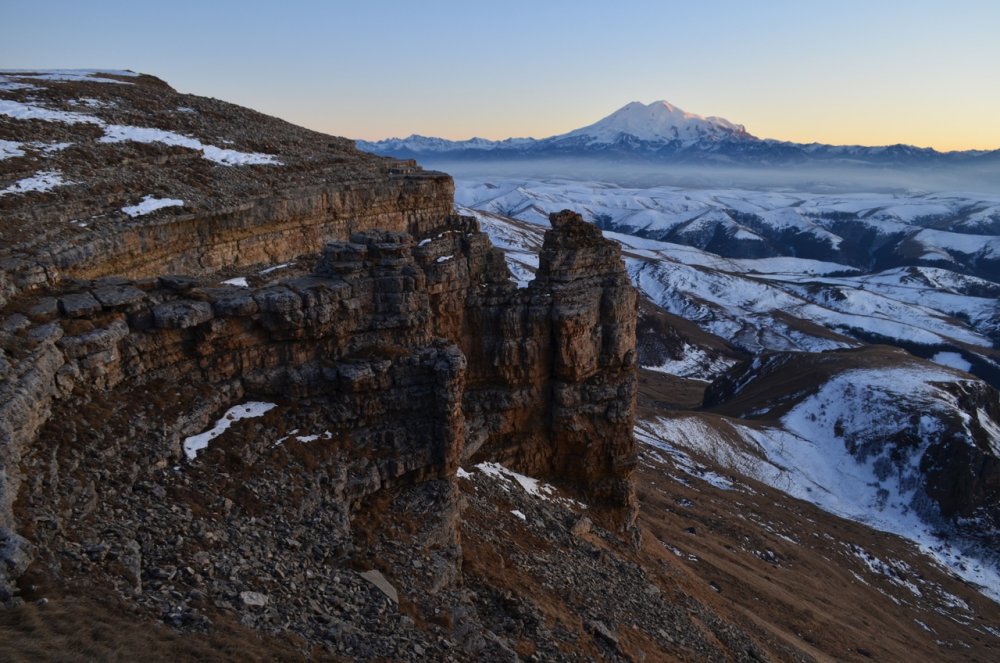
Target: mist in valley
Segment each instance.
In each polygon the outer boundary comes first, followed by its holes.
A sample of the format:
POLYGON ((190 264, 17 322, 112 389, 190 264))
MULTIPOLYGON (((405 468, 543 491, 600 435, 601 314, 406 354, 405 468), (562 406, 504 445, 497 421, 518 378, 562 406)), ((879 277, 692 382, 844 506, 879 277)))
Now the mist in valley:
POLYGON ((603 182, 625 187, 644 188, 663 186, 698 189, 728 188, 790 191, 825 194, 836 193, 889 193, 905 195, 939 192, 955 192, 1000 195, 1000 162, 990 164, 902 167, 840 162, 836 164, 816 163, 773 166, 743 166, 688 164, 666 164, 594 158, 439 159, 428 153, 417 159, 423 167, 448 173, 457 178, 480 179, 495 177, 558 179, 603 182))

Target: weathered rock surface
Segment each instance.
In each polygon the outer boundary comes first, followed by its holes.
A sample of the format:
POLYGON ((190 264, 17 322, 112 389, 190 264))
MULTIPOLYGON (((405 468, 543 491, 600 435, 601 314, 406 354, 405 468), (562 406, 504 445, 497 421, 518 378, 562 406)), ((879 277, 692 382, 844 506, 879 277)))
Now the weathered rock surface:
POLYGON ((475 330, 468 352, 474 368, 468 392, 477 394, 470 409, 484 414, 491 427, 484 431, 474 431, 472 439, 486 437, 482 444, 472 443, 476 459, 497 458, 536 476, 565 479, 585 488, 589 499, 623 508, 619 513, 625 526, 634 518, 634 498, 629 480, 635 453, 633 438, 625 423, 634 420, 636 392, 635 355, 636 294, 622 267, 619 246, 603 239, 599 230, 566 210, 551 217, 553 230, 547 232, 536 280, 526 289, 516 291, 519 306, 489 300, 483 310, 476 312, 475 330), (512 412, 495 415, 485 410, 498 399, 513 404, 512 412))
MULTIPOLYGON (((81 124, 0 116, 0 138, 22 144, 24 156, 0 160, 0 186, 48 168, 66 182, 51 191, 0 196, 0 599, 22 607, 0 611, 0 649, 26 646, 29 658, 90 635, 90 656, 213 660, 239 652, 249 660, 659 660, 810 660, 813 629, 853 614, 843 609, 818 623, 809 610, 784 608, 803 578, 791 574, 778 586, 767 575, 772 562, 811 560, 824 578, 832 551, 775 554, 750 540, 742 524, 685 558, 673 543, 713 538, 720 509, 745 510, 727 497, 695 508, 703 493, 687 482, 667 482, 671 499, 660 485, 670 470, 647 465, 646 500, 662 500, 637 532, 632 426, 636 404, 636 300, 616 248, 571 211, 553 215, 534 282, 520 290, 475 220, 453 215, 450 177, 357 152, 350 144, 219 102, 178 94, 153 77, 123 77, 122 85, 67 81, 0 93, 24 104, 96 117, 81 124), (220 165, 186 143, 100 140, 107 124, 174 132, 222 150, 271 155, 271 164, 220 165), (124 210, 150 193, 184 202, 135 217, 124 210), (761 624, 753 614, 763 606, 794 617, 791 626, 761 624), (741 592, 744 547, 765 570, 741 592), (713 559, 711 583, 689 570, 713 559), (762 606, 760 588, 779 587, 762 606), (744 597, 736 612, 725 600, 744 597)), ((865 627, 823 651, 874 651, 865 627)), ((748 493, 739 497, 759 504, 771 498, 748 493)))
MULTIPOLYGON (((352 513, 371 496, 390 488, 452 477, 462 459, 496 459, 564 485, 602 508, 616 525, 628 528, 635 518, 635 503, 629 479, 633 454, 635 297, 615 248, 573 214, 555 217, 539 282, 526 290, 513 287, 503 261, 471 218, 444 216, 419 245, 405 229, 357 233, 325 247, 314 274, 258 288, 203 287, 197 278, 75 280, 46 289, 42 297, 21 296, 8 307, 3 334, 6 379, 0 391, 4 441, 2 498, 7 578, 14 579, 27 569, 33 537, 53 573, 53 552, 78 545, 90 550, 98 529, 125 527, 118 542, 99 543, 117 566, 109 581, 128 595, 150 587, 149 565, 166 563, 157 541, 177 528, 164 521, 150 540, 134 529, 141 517, 121 518, 152 473, 160 477, 151 496, 164 497, 162 469, 182 462, 181 441, 208 427, 214 415, 235 402, 251 398, 310 404, 286 415, 287 423, 258 431, 239 464, 256 465, 302 420, 326 431, 310 456, 329 469, 284 479, 283 486, 322 478, 329 486, 321 511, 333 550, 349 550, 352 513)), ((433 584, 436 592, 457 582, 457 553, 446 556, 433 584)), ((273 494, 274 486, 243 478, 255 495, 273 494)), ((457 547, 455 521, 442 529, 457 547)), ((242 589, 239 596, 255 598, 265 592, 242 589)), ((211 504, 211 494, 193 491, 211 504)))

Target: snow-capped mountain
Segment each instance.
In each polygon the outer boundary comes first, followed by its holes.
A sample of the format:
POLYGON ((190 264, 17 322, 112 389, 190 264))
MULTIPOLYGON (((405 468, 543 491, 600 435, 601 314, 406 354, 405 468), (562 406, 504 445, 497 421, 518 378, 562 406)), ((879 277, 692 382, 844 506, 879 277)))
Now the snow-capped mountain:
POLYGON ((754 137, 744 126, 716 116, 703 116, 685 111, 665 100, 649 103, 631 102, 593 124, 564 133, 541 139, 527 138, 451 140, 415 135, 378 141, 356 141, 359 149, 387 156, 402 158, 420 157, 431 166, 435 160, 474 161, 556 157, 594 157, 644 161, 658 163, 762 164, 775 165, 829 162, 852 165, 930 165, 945 163, 1000 166, 1000 151, 939 152, 933 149, 899 145, 869 147, 856 145, 836 146, 815 143, 803 144, 754 137))
POLYGON ((685 146, 703 141, 714 142, 729 140, 757 140, 741 126, 719 117, 705 117, 684 111, 665 100, 660 100, 646 105, 639 102, 631 102, 598 122, 562 135, 551 137, 550 141, 561 141, 584 138, 588 145, 613 144, 625 141, 640 141, 652 143, 670 143, 678 141, 685 146))
POLYGON ((430 154, 466 150, 477 150, 488 151, 496 149, 516 149, 530 146, 535 143, 535 139, 529 138, 513 138, 497 141, 476 137, 461 141, 456 141, 413 134, 405 138, 392 138, 375 142, 357 141, 359 148, 365 150, 382 154, 397 153, 430 154))
POLYGON ((502 155, 522 153, 561 152, 578 148, 604 150, 614 146, 652 151, 668 147, 679 149, 730 142, 759 141, 742 126, 719 117, 705 117, 685 111, 664 99, 647 104, 636 101, 627 104, 610 115, 590 125, 562 134, 543 139, 515 138, 494 141, 477 137, 459 141, 415 135, 404 138, 392 138, 375 142, 357 141, 360 149, 388 155, 434 154, 485 153, 492 152, 502 155))

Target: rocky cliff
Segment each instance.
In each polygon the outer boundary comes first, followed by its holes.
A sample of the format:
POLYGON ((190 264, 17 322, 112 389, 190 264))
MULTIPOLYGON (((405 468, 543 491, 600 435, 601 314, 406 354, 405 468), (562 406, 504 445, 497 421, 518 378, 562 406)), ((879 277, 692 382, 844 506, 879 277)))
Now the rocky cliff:
MULTIPOLYGON (((62 174, 59 188, 43 192, 15 182, 0 199, 4 218, 0 411, 0 591, 5 602, 38 596, 44 587, 110 587, 163 614, 175 625, 204 626, 205 606, 256 601, 240 579, 241 568, 254 567, 255 524, 266 522, 314 559, 372 566, 378 538, 393 528, 396 495, 418 495, 434 507, 418 519, 434 555, 429 562, 427 595, 456 590, 461 576, 456 474, 461 463, 497 462, 555 484, 591 505, 593 518, 626 532, 637 513, 632 485, 636 299, 615 246, 569 211, 554 217, 537 280, 521 290, 512 283, 503 259, 471 218, 451 215, 451 178, 353 151, 349 145, 209 100, 178 95, 156 79, 121 76, 119 85, 84 81, 53 85, 8 101, 0 118, 3 134, 34 144, 70 139, 60 150, 29 149, 3 163, 3 176, 15 178, 41 167, 62 174), (314 263, 279 280, 260 266, 314 263), (222 134, 227 137, 222 163, 211 161, 222 134), (165 105, 191 110, 166 114, 165 105)), ((302 598, 293 586, 268 587, 271 604, 283 614, 302 598)), ((278 566, 302 566, 289 555, 278 566)))
MULTIPOLYGON (((97 462, 132 454, 122 447, 140 444, 147 468, 182 462, 182 439, 206 427, 212 417, 242 399, 294 402, 308 398, 332 441, 327 453, 337 454, 351 478, 342 494, 344 510, 385 486, 453 477, 461 459, 502 459, 514 467, 552 479, 620 512, 623 525, 631 521, 634 504, 628 480, 633 452, 630 432, 634 405, 634 296, 617 255, 598 234, 582 244, 573 235, 591 226, 565 215, 550 235, 552 270, 527 292, 511 285, 505 267, 471 219, 447 216, 422 242, 400 229, 351 234, 349 240, 327 244, 313 275, 257 288, 205 287, 192 277, 164 277, 134 281, 116 277, 58 286, 11 309, 4 322, 7 378, 4 387, 5 478, 3 492, 9 542, 17 541, 18 520, 30 522, 52 507, 45 483, 53 484, 68 510, 97 487, 59 480, 65 470, 57 460, 47 475, 18 469, 36 458, 59 458, 62 448, 83 446, 97 462), (19 520, 11 512, 23 474, 27 478, 19 520), (95 423, 88 415, 94 410, 104 413, 95 423)), ((125 491, 142 476, 120 476, 125 491)), ((28 558, 17 555, 16 575, 28 558)))
MULTIPOLYGON (((0 658, 13 661, 79 657, 88 660, 309 660, 576 661, 893 659, 916 650, 925 657, 987 658, 997 639, 984 618, 996 605, 904 547, 756 483, 721 476, 727 470, 647 442, 639 465, 632 431, 636 408, 636 295, 623 269, 620 249, 570 211, 552 215, 531 278, 515 280, 475 219, 454 214, 449 176, 358 152, 349 143, 215 100, 179 94, 160 80, 127 72, 0 73, 0 595, 0 658), (895 566, 877 566, 858 546, 884 554, 895 566), (919 584, 920 605, 900 607, 919 584)), ((692 339, 665 328, 680 319, 651 321, 646 301, 646 353, 687 352, 692 339)), ((681 378, 666 382, 645 371, 644 410, 674 408, 681 378)), ((706 387, 685 385, 685 402, 706 387)))

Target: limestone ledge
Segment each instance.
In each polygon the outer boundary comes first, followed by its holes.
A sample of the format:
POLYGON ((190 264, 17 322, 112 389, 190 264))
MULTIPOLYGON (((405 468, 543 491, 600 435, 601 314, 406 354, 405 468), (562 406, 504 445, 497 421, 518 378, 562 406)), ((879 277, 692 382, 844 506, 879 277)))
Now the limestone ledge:
POLYGON ((224 268, 284 262, 331 241, 348 239, 353 233, 377 229, 389 229, 423 236, 450 214, 454 189, 452 179, 443 173, 416 171, 283 190, 236 205, 204 212, 131 219, 124 217, 92 220, 87 232, 67 239, 41 237, 42 245, 27 244, 11 246, 0 255, 0 307, 19 294, 51 287, 65 279, 94 279, 112 275, 136 279, 171 273, 208 274, 224 268))

